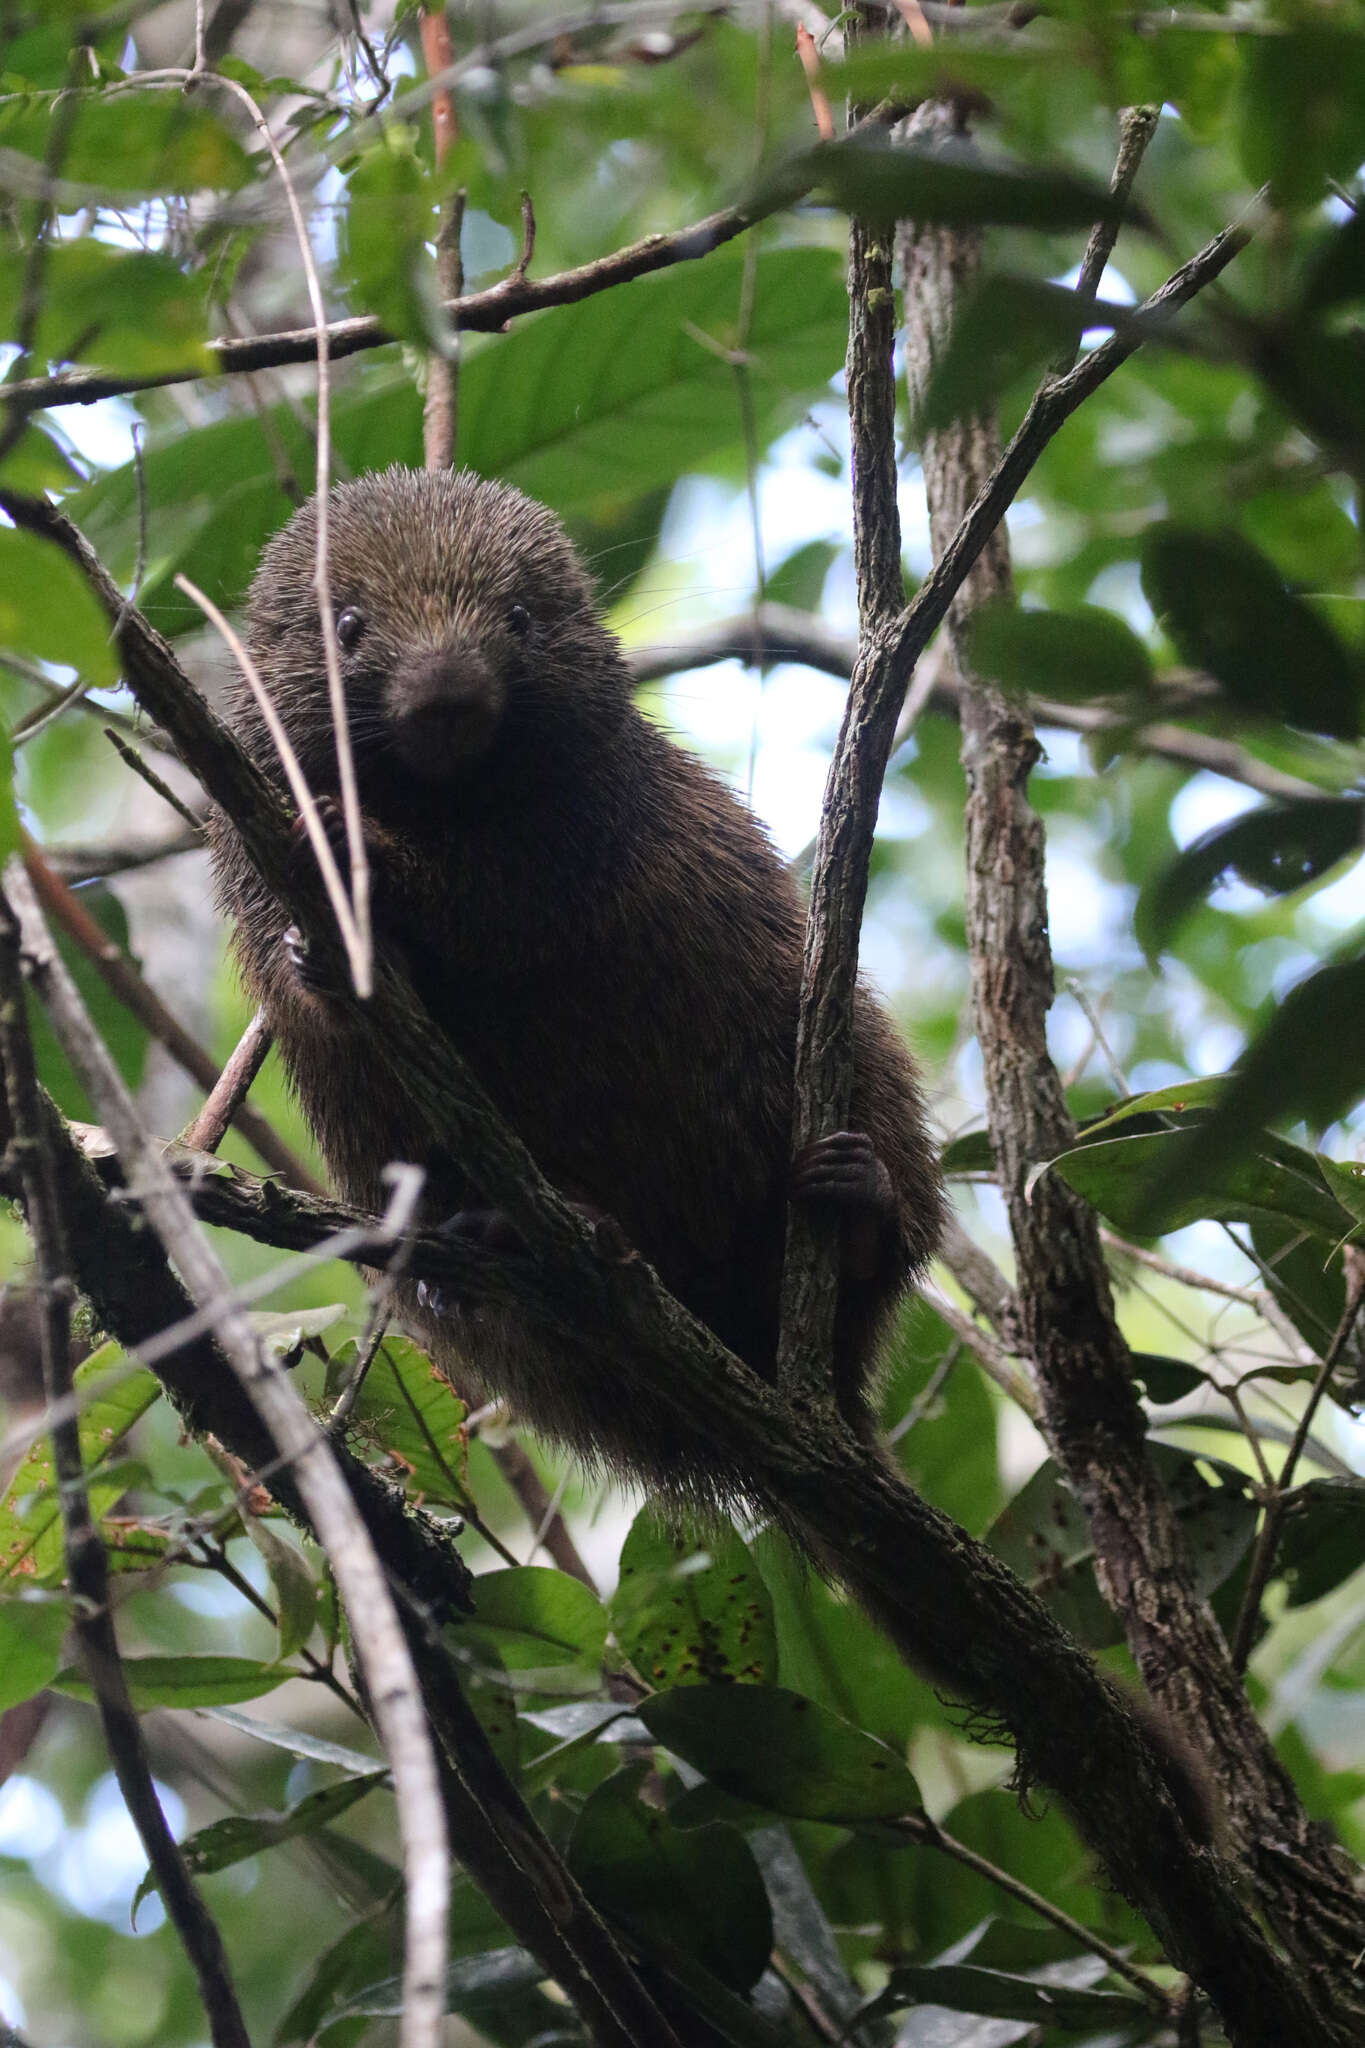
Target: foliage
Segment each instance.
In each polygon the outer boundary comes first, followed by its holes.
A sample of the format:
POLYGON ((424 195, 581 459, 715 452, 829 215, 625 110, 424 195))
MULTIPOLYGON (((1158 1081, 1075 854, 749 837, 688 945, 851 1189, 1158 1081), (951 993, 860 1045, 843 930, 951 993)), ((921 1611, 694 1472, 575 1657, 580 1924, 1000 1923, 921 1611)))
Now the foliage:
MULTIPOLYGON (((410 11, 361 10, 392 89, 380 106, 365 52, 245 29, 224 68, 262 99, 310 215, 331 315, 377 315, 394 340, 334 364, 334 473, 420 460, 424 352, 452 348, 430 282, 437 208, 463 187, 465 289, 486 287, 515 262, 523 188, 534 198, 539 278, 738 201, 776 209, 746 240, 459 342, 461 459, 549 501, 588 551, 627 643, 652 648, 767 597, 851 625, 841 208, 989 224, 988 265, 907 437, 993 403, 1014 425, 1039 377, 1088 337, 1133 329, 1132 304, 1269 186, 1252 246, 1174 325, 1146 320, 1138 355, 1088 399, 1044 452, 1013 514, 1019 609, 983 613, 972 646, 980 671, 1044 704, 1035 800, 1048 825, 1059 989, 1052 1036, 1081 1135, 1048 1170, 1088 1197, 1116 1238, 1112 1266, 1166 1480, 1218 1619, 1237 1624, 1261 1503, 1346 1304, 1344 1253, 1361 1236, 1362 958, 1362 577, 1365 15, 1349 4, 1323 19, 1275 0, 1131 26, 1121 10, 1057 0, 1021 29, 859 50, 830 91, 866 105, 953 89, 974 107, 986 161, 932 161, 862 140, 814 151, 805 77, 757 5, 566 37, 465 72, 452 157, 435 165, 410 11), (1166 106, 1131 202, 1105 200, 1120 107, 1166 106), (1092 219, 1123 213, 1118 251, 1090 308, 1070 289, 1092 219)), ((406 1338, 388 1336, 350 1414, 352 1446, 438 1516, 476 1519, 477 1612, 450 1632, 493 1746, 590 1895, 733 2043, 806 2041, 793 1983, 854 2042, 1162 2041, 1162 2023, 1097 1954, 982 1873, 982 1858, 1169 1983, 1149 1930, 1101 1881, 1064 1814, 1020 1809, 1005 1752, 974 1732, 773 1529, 679 1530, 536 1451, 609 1600, 563 1573, 515 1563, 532 1541, 488 1438, 406 1338), (927 1814, 978 1859, 971 1868, 913 1829, 927 1814)), ((264 541, 312 484, 316 383, 309 367, 212 378, 211 337, 308 323, 274 168, 234 97, 128 83, 164 60, 161 10, 112 10, 85 23, 61 5, 18 10, 0 61, 0 326, 17 340, 9 382, 80 366, 129 387, 93 410, 46 408, 0 439, 0 484, 53 492, 211 688, 221 666, 176 575, 237 606, 264 541)), ((119 1631, 160 1781, 232 1956, 255 2039, 378 2040, 399 2002, 393 1801, 351 1686, 327 1567, 178 1429, 150 1374, 103 1346, 80 1367, 82 1453, 117 1582, 119 1631)), ((204 2038, 189 1972, 145 1885, 68 1642, 69 1612, 46 1439, 0 1470, 0 1709, 48 1703, 0 1798, 0 2001, 33 2040, 167 2048, 204 2038)), ((1289 1491, 1253 1668, 1258 1699, 1313 1810, 1365 1850, 1365 1525, 1359 1344, 1346 1340, 1289 1491)), ((25 828, 47 850, 168 838, 172 819, 99 732, 130 713, 103 621, 76 571, 28 535, 0 527, 0 713, 8 727, 0 852, 25 828), (29 734, 35 713, 76 677, 90 699, 29 734)), ((915 1304, 894 1334, 882 1415, 906 1475, 1020 1574, 1125 1680, 1130 1676, 1083 1517, 1035 1435, 931 1304, 915 1304)), ((966 1002, 957 733, 936 705, 891 762, 863 951, 923 1056, 965 1216, 983 1243, 1002 1249, 966 1002)), ((791 854, 811 838, 840 693, 791 663, 680 674, 647 700, 754 791, 791 854)), ((244 1023, 197 854, 120 869, 85 892, 106 932, 223 1058, 244 1023)), ((579 2042, 577 2023, 467 1879, 452 1906, 449 2004, 489 2043, 579 2042)), ((307 1326, 297 1372, 320 1413, 346 1388, 366 1336, 359 1283, 330 1266, 286 1289, 287 1315, 346 1301, 307 1326)), ((197 1106, 95 970, 79 965, 94 1018, 166 1136, 197 1106)), ((272 1064, 252 1097, 301 1153, 312 1148, 272 1064)), ((37 1035, 42 1077, 68 1114, 91 1114, 49 1035, 37 1035)), ((902 489, 908 576, 930 566, 911 460, 902 489)), ((223 1247, 244 1282, 272 1258, 235 1240, 223 1247)))

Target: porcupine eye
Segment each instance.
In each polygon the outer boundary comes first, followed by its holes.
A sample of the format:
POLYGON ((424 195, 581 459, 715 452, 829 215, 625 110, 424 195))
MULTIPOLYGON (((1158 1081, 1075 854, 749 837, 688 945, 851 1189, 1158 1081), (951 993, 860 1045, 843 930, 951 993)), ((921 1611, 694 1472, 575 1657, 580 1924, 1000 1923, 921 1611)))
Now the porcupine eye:
POLYGON ((356 607, 347 607, 339 615, 336 624, 337 638, 342 648, 348 650, 353 649, 363 634, 365 623, 363 614, 356 607))
POLYGON ((509 609, 507 615, 507 623, 510 630, 519 638, 524 637, 530 628, 531 617, 527 608, 519 603, 514 603, 509 609))

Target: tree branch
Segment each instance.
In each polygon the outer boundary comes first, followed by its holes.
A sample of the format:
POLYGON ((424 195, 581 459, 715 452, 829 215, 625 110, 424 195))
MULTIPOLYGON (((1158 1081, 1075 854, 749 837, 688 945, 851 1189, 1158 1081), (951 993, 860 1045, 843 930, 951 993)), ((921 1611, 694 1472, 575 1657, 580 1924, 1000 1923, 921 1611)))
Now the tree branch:
POLYGON ((74 1291, 49 1127, 45 1127, 27 1021, 19 921, 0 892, 0 1050, 11 1130, 9 1152, 16 1160, 38 1269, 42 1366, 76 1637, 119 1788, 141 1841, 165 1909, 194 1972, 215 2048, 250 2048, 220 1931, 193 1883, 157 1796, 139 1721, 128 1688, 110 1607, 107 1555, 91 1513, 73 1398, 69 1310, 74 1291))
MULTIPOLYGON (((595 2037, 606 2048, 639 2048, 642 2042, 677 2047, 625 1959, 496 1763, 481 1729, 461 1697, 462 1675, 435 1630, 456 1610, 469 1610, 469 1574, 444 1525, 405 1504, 399 1492, 333 1438, 332 1452, 390 1576, 432 1723, 444 1751, 441 1792, 459 1857, 526 1945, 584 2014, 601 2016, 595 2037), (634 2033, 609 2021, 615 2011, 631 2015, 634 2033)), ((76 1143, 76 1133, 45 1099, 42 1116, 79 1283, 100 1322, 131 1352, 153 1351, 166 1331, 191 1319, 194 1307, 119 1185, 112 1196, 76 1143)), ((201 1334, 155 1357, 153 1369, 194 1434, 215 1438, 275 1495, 307 1535, 322 1539, 298 1484, 296 1460, 281 1459, 213 1336, 201 1334)), ((340 1217, 367 1225, 372 1252, 385 1239, 384 1223, 240 1176, 264 1215, 278 1205, 279 1234, 251 1233, 292 1248, 326 1241, 340 1217)), ((100 1166, 118 1184, 123 1177, 101 1134, 100 1166)), ((420 1240, 439 1276, 441 1240, 420 1240)), ((236 1172, 210 1160, 215 1177, 236 1172)), ((208 1201, 206 1216, 229 1220, 208 1201)))
MULTIPOLYGON (((436 1143, 460 1157, 489 1203, 506 1210, 527 1247, 525 1268, 574 1326, 576 1342, 598 1344, 621 1361, 623 1378, 684 1417, 699 1407, 726 1415, 717 1474, 795 1527, 888 1631, 904 1656, 1011 1730, 1025 1770, 1059 1791, 1119 1888, 1144 1910, 1175 1964, 1193 1974, 1219 2004, 1237 2048, 1282 2048, 1286 2040, 1310 2038, 1314 2017, 1298 1986, 1275 1958, 1222 1870, 1188 1832, 1169 1782, 1172 1769, 1086 1656, 1005 1568, 852 1441, 805 1428, 776 1394, 668 1296, 643 1260, 621 1261, 550 1188, 442 1034, 386 965, 371 1004, 347 1006, 360 1057, 391 1064, 436 1143)), ((326 937, 325 906, 290 884, 288 820, 277 798, 180 673, 169 650, 136 611, 127 610, 116 632, 129 684, 169 731, 210 794, 227 809, 266 885, 287 905, 307 937, 326 937)), ((48 509, 4 494, 39 531, 48 531, 81 560, 115 621, 123 609, 120 596, 70 523, 48 509)), ((898 623, 874 647, 882 675, 898 661, 906 641, 898 623)))
MULTIPOLYGON (((1319 796, 1317 784, 1266 763, 1237 742, 1165 722, 1168 716, 1187 709, 1217 710, 1220 700, 1216 685, 1192 697, 1188 678, 1159 684, 1153 701, 1141 707, 1074 703, 1034 696, 1027 698, 1029 716, 1035 724, 1074 732, 1088 739, 1113 734, 1122 752, 1167 759, 1189 768, 1213 772, 1278 800, 1319 796), (1134 723, 1143 710, 1164 715, 1147 724, 1134 723)), ((856 638, 836 631, 818 616, 770 600, 754 612, 706 625, 671 641, 629 649, 627 661, 637 686, 729 660, 797 663, 846 682, 858 660, 856 638)), ((949 661, 938 664, 923 704, 927 711, 959 720, 962 687, 949 661)), ((908 734, 903 722, 898 721, 891 749, 893 755, 908 734)))
POLYGON ((5 887, 23 932, 26 971, 73 1066, 107 1123, 130 1181, 146 1207, 149 1220, 202 1311, 212 1311, 223 1352, 279 1454, 291 1461, 298 1489, 333 1567, 394 1781, 406 1881, 403 2042, 412 2048, 438 2040, 443 2024, 449 1867, 434 1756, 415 1676, 380 1562, 334 1458, 284 1372, 259 1346, 244 1315, 233 1303, 227 1275, 204 1237, 191 1207, 144 1130, 123 1082, 50 940, 21 864, 12 858, 5 871, 5 887))
MULTIPOLYGON (((576 303, 655 271, 702 258, 792 200, 790 189, 720 210, 687 227, 668 234, 652 234, 607 255, 544 279, 530 279, 516 269, 500 283, 445 304, 444 315, 456 332, 502 332, 512 320, 546 308, 576 303)), ((76 369, 4 385, 0 397, 20 415, 51 407, 79 404, 200 380, 205 374, 202 366, 133 376, 76 369)), ((221 336, 205 345, 218 374, 241 374, 318 360, 317 329, 308 328, 252 337, 221 336)), ((360 316, 327 324, 324 331, 328 356, 333 362, 395 341, 374 316, 360 316)))
MULTIPOLYGON (((1365 1943, 1365 1909, 1346 1861, 1308 1820, 1232 1669, 1221 1633, 1195 1583, 1179 1523, 1150 1459, 1127 1346, 1118 1329, 1094 1213, 1054 1174, 1031 1179, 1032 1167, 1067 1147, 1074 1130, 1045 1036, 1053 990, 1041 826, 1025 795, 1039 747, 1022 707, 972 675, 965 629, 976 604, 1011 594, 1012 580, 998 494, 1019 455, 1054 418, 1060 394, 1074 390, 1117 336, 1074 369, 1046 381, 1003 457, 993 416, 970 418, 925 437, 922 453, 934 547, 941 569, 976 532, 992 503, 998 511, 946 615, 961 691, 962 751, 967 778, 967 900, 976 1025, 985 1071, 991 1136, 1015 1246, 1022 1346, 1038 1376, 1046 1435, 1088 1515, 1102 1588, 1123 1620, 1130 1648, 1155 1699, 1195 1743, 1225 1798, 1231 1831, 1273 1924, 1302 1967, 1303 1982, 1319 2006, 1320 2039, 1348 2040, 1365 2005, 1352 1961, 1365 1943)), ((902 251, 912 403, 924 387, 954 315, 979 272, 981 237, 969 230, 905 227, 902 251)), ((939 102, 920 109, 909 126, 918 147, 936 136, 961 141, 959 114, 939 102)), ((1234 230, 1204 253, 1224 261, 1234 230)), ((1202 261, 1179 274, 1184 292, 1202 261)))
MULTIPOLYGON (((26 871, 45 912, 56 919, 91 963, 114 995, 200 1086, 212 1094, 221 1079, 219 1065, 151 989, 121 949, 108 938, 65 883, 48 865, 39 849, 25 836, 22 855, 26 871)), ((322 1190, 308 1168, 279 1137, 266 1118, 241 1099, 234 1106, 231 1118, 265 1163, 284 1175, 292 1185, 316 1193, 322 1190)))

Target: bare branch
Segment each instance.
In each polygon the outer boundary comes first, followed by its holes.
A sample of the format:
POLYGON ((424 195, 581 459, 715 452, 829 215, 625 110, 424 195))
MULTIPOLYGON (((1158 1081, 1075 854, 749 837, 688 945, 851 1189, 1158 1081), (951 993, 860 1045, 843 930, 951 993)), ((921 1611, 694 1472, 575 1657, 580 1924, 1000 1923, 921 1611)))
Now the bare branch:
POLYGON ((438 2042, 443 2026, 449 1868, 437 1769, 416 1679, 382 1566, 330 1450, 282 1369, 259 1347, 242 1312, 231 1305, 229 1280, 193 1215, 193 1211, 140 1122, 132 1101, 49 939, 22 867, 12 859, 6 870, 6 887, 19 917, 30 979, 48 1012, 59 1040, 110 1129, 126 1172, 153 1226, 202 1309, 215 1308, 218 1341, 281 1454, 292 1460, 300 1492, 327 1552, 346 1606, 378 1729, 393 1775, 399 1813, 406 1884, 405 1991, 402 2036, 406 2048, 438 2042))
MULTIPOLYGON (((1046 380, 1003 456, 993 416, 976 416, 925 436, 922 456, 938 575, 964 550, 968 575, 954 578, 947 626, 962 689, 963 762, 967 777, 967 899, 976 1027, 985 1070, 992 1143, 1016 1249, 1021 1343, 1038 1376, 1047 1439, 1087 1511, 1101 1581, 1153 1697, 1191 1737, 1226 1801, 1230 1834, 1255 1883, 1259 1902, 1300 1965, 1324 2038, 1350 2039, 1358 1987, 1351 1960, 1365 1939, 1365 1910, 1346 1860, 1315 1831, 1231 1668, 1221 1632, 1196 1584, 1179 1523, 1147 1451, 1128 1347, 1119 1331, 1094 1213, 1054 1175, 1031 1182, 1031 1168, 1070 1143, 1072 1123, 1045 1035, 1054 982, 1048 935, 1042 827, 1025 794, 1040 749, 1022 706, 972 675, 965 629, 973 606, 1012 589, 1008 546, 1000 520, 1017 477, 1093 377, 1127 355, 1129 342, 1115 335, 1072 370, 1046 380), (1310 1867, 1317 1910, 1303 1909, 1303 1872, 1310 1867)), ((907 362, 913 400, 925 386, 936 350, 980 269, 980 236, 969 230, 927 226, 902 230, 907 362)), ((1174 305, 1220 269, 1243 236, 1233 228, 1174 276, 1143 309, 1174 305)), ((921 108, 910 127, 917 143, 959 131, 955 111, 939 103, 921 108)))
MULTIPOLYGON (((465 296, 443 308, 447 319, 458 332, 502 332, 512 320, 545 308, 576 303, 645 275, 706 256, 791 200, 789 191, 724 208, 685 228, 666 234, 653 234, 602 257, 547 278, 532 279, 515 271, 499 284, 465 296)), ((395 341, 374 316, 360 316, 312 328, 246 338, 223 336, 206 344, 219 374, 238 374, 317 360, 319 331, 331 362, 395 341)), ((74 370, 4 385, 0 398, 22 412, 129 395, 138 391, 197 381, 205 375, 202 366, 139 376, 111 375, 96 371, 74 370)))
MULTIPOLYGON (((118 946, 106 936, 64 880, 52 871, 36 846, 26 839, 23 850, 24 864, 33 887, 48 914, 56 918, 93 965, 116 997, 201 1087, 213 1092, 220 1080, 218 1064, 152 990, 118 946)), ((320 1193, 318 1180, 258 1112, 242 1101, 235 1107, 232 1119, 263 1159, 297 1188, 320 1193)))
MULTIPOLYGON (((248 1092, 274 1041, 259 1009, 250 1021, 236 1048, 212 1085, 204 1104, 183 1133, 180 1141, 185 1147, 215 1153, 230 1124, 239 1117, 248 1092)), ((308 1191, 320 1193, 321 1189, 316 1184, 308 1191)))
POLYGON ((215 2048, 251 2048, 219 1930, 194 1885, 161 1808, 121 1659, 110 1605, 107 1555, 91 1513, 77 1422, 74 1416, 69 1314, 73 1292, 59 1191, 42 1115, 24 994, 20 923, 0 892, 0 1047, 12 1135, 37 1262, 44 1389, 51 1414, 50 1432, 80 1660, 91 1685, 118 1785, 140 1838, 167 1913, 194 1971, 215 2048))

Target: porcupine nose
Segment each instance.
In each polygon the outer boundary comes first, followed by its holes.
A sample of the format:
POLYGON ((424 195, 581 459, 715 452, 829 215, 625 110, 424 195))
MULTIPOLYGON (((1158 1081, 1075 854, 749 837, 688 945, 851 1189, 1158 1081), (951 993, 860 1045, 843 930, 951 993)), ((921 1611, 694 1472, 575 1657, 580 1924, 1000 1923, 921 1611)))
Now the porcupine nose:
POLYGON ((398 755, 410 772, 424 780, 438 781, 483 757, 491 745, 501 713, 504 693, 501 679, 480 651, 466 642, 460 641, 413 654, 392 673, 387 692, 387 707, 398 755))

